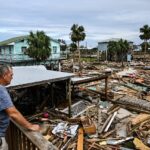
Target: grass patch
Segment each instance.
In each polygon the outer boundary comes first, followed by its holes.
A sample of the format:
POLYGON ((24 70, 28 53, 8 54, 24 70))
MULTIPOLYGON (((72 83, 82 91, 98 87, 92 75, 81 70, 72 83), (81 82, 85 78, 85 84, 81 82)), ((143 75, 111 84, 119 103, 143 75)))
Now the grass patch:
POLYGON ((87 57, 85 58, 81 58, 81 61, 88 62, 96 62, 97 60, 97 58, 87 57))

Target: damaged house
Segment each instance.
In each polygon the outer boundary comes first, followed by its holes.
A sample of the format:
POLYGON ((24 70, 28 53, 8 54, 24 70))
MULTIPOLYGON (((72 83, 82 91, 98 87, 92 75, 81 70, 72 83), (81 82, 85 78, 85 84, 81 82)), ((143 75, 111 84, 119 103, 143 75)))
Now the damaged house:
MULTIPOLYGON (((0 42, 0 64, 9 63, 7 64, 12 64, 14 66, 29 65, 33 65, 35 60, 31 58, 27 55, 26 56, 26 51, 28 47, 27 41, 27 37, 29 36, 18 36, 20 37, 16 37, 3 41, 0 42)), ((58 61, 64 57, 64 54, 62 57, 60 50, 60 43, 58 41, 51 38, 50 42, 51 44, 51 54, 48 60, 47 61, 48 64, 51 63, 55 64, 56 61, 58 61)))

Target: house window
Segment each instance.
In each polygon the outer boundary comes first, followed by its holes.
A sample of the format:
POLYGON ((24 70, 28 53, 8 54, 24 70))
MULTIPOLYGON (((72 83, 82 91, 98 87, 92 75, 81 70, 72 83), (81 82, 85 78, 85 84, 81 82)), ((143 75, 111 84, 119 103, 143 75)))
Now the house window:
POLYGON ((21 47, 22 53, 26 53, 27 47, 21 47))
POLYGON ((12 54, 12 51, 10 46, 9 49, 9 54, 12 54))
POLYGON ((57 46, 53 46, 53 53, 56 54, 57 52, 57 46))
POLYGON ((24 42, 24 39, 20 41, 20 42, 24 42))

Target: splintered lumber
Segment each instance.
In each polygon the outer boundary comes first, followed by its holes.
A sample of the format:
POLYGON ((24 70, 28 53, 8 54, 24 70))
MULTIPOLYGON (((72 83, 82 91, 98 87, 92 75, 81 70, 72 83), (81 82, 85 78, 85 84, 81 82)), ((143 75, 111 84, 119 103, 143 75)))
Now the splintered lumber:
POLYGON ((74 140, 76 136, 72 137, 65 143, 65 145, 60 149, 62 150, 64 150, 70 145, 68 144, 74 140))
POLYGON ((83 150, 83 128, 81 128, 83 127, 79 128, 78 133, 78 137, 77 146, 77 150, 83 150))
POLYGON ((100 108, 98 106, 97 108, 97 112, 98 112, 97 116, 98 118, 97 127, 97 131, 99 134, 101 127, 102 117, 102 113, 100 108))
POLYGON ((102 127, 99 132, 100 135, 104 130, 109 122, 113 115, 114 114, 110 114, 104 123, 102 127))
POLYGON ((150 114, 139 114, 139 115, 132 119, 131 121, 132 125, 135 125, 145 121, 146 120, 150 119, 150 114))
POLYGON ((95 134, 96 132, 96 127, 92 120, 90 118, 83 116, 81 118, 81 124, 82 122, 84 132, 88 134, 95 134))
POLYGON ((104 131, 105 132, 107 132, 110 126, 114 119, 117 114, 117 111, 113 113, 113 115, 110 120, 104 131))
POLYGON ((108 110, 107 114, 109 115, 115 112, 116 110, 117 112, 120 108, 120 106, 114 105, 108 110))
POLYGON ((106 138, 112 134, 117 130, 115 129, 112 130, 103 134, 103 138, 106 138))
POLYGON ((142 150, 150 150, 150 148, 145 145, 144 144, 142 141, 137 138, 135 138, 133 142, 137 149, 142 150))
POLYGON ((91 144, 88 149, 89 150, 94 149, 92 148, 99 150, 99 145, 97 146, 95 142, 91 144))
POLYGON ((122 97, 116 100, 112 101, 114 103, 121 105, 122 107, 126 107, 125 108, 134 110, 140 112, 150 113, 150 102, 146 100, 140 99, 136 98, 138 97, 129 96, 126 96, 122 97))

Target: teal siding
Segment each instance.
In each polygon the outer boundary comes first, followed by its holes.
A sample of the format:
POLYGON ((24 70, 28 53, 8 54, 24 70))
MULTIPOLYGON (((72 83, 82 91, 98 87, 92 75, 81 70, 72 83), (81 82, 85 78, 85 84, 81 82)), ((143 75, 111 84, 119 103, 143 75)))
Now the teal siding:
MULTIPOLYGON (((0 60, 30 60, 29 56, 24 54, 24 53, 26 49, 27 47, 28 49, 28 44, 26 39, 21 39, 23 40, 17 40, 11 43, 8 43, 3 46, 0 46, 1 51, 0 60)), ((51 54, 49 58, 50 59, 60 59, 61 55, 60 54, 60 43, 58 41, 51 39, 50 43, 51 47, 51 54)))
POLYGON ((16 42, 14 46, 14 54, 24 54, 22 50, 23 46, 24 47, 28 48, 27 40, 21 40, 23 41, 16 42))
POLYGON ((3 46, 1 49, 1 54, 5 55, 14 54, 14 49, 13 45, 9 45, 7 46, 3 46))
POLYGON ((53 42, 55 41, 51 40, 51 54, 50 58, 60 58, 60 44, 57 42, 53 42))

